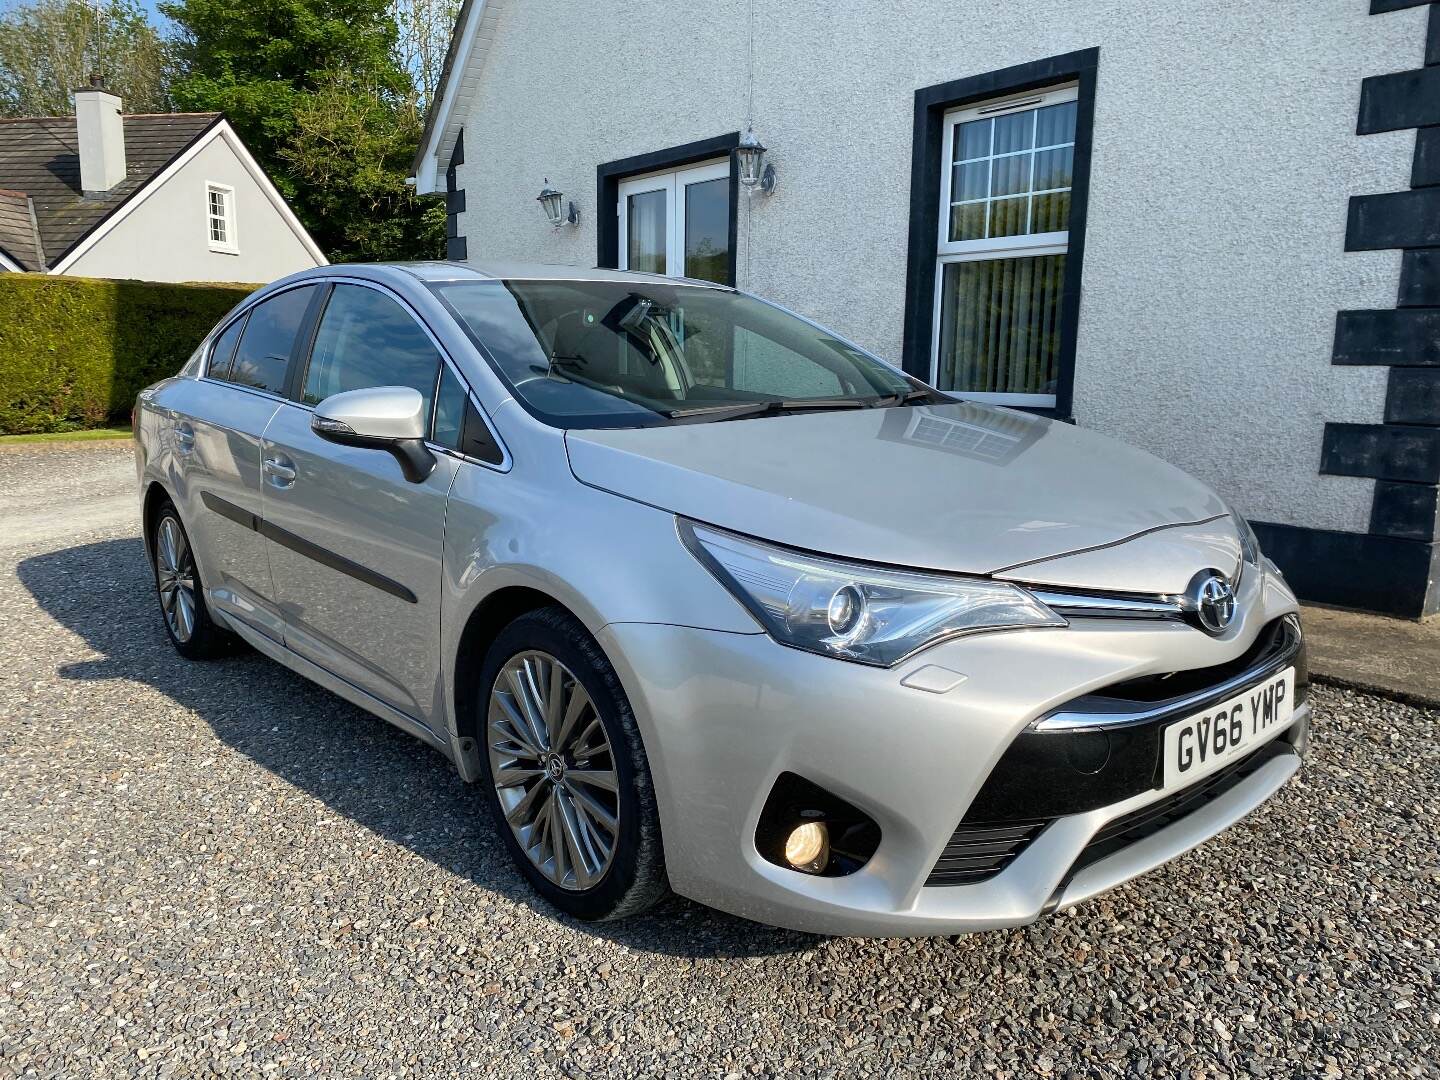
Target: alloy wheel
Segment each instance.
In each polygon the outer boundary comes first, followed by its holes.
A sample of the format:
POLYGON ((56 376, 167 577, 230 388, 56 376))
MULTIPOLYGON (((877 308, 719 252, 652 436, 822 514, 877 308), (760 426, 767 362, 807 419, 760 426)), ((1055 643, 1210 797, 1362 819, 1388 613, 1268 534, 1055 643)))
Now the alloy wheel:
POLYGON ((515 655, 499 670, 488 702, 487 741, 491 774, 501 808, 518 843, 533 865, 551 882, 569 891, 587 890, 600 882, 613 861, 619 832, 618 778, 612 748, 599 714, 588 692, 568 668, 551 654, 532 650, 515 655))
POLYGON ((171 516, 163 517, 156 535, 156 576, 161 605, 170 631, 177 641, 183 644, 189 641, 194 632, 196 623, 195 568, 190 546, 177 520, 171 516))

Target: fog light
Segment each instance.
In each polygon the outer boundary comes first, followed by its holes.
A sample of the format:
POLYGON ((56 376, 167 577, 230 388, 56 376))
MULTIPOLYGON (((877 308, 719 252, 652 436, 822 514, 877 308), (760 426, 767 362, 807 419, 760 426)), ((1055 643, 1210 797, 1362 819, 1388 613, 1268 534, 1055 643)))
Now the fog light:
POLYGON ((791 831, 786 840, 784 852, 786 860, 793 869, 808 873, 817 873, 824 870, 829 860, 829 839, 826 824, 818 821, 806 821, 791 831))

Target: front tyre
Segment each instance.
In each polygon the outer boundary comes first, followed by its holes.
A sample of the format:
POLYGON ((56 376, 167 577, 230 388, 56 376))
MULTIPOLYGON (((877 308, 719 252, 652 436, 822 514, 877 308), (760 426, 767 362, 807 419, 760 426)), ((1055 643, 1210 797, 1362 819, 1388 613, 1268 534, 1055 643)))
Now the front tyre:
POLYGON ((189 538, 173 504, 167 501, 162 503, 155 518, 151 538, 151 554, 157 592, 167 634, 179 655, 192 660, 208 659, 228 653, 233 643, 231 636, 216 625, 209 614, 189 538))
POLYGON ((485 792, 505 845, 532 886, 555 907, 586 921, 615 919, 645 911, 667 893, 658 814, 649 767, 634 716, 613 667, 585 628, 567 611, 553 606, 523 614, 501 632, 486 655, 481 675, 479 713, 483 720, 485 792))

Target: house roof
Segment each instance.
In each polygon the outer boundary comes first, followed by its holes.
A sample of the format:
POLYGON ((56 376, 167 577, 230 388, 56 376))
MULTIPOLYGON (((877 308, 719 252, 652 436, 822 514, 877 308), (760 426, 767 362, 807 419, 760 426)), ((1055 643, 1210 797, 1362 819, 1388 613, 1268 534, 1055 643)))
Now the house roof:
POLYGON ((0 253, 7 257, 9 263, 25 269, 38 268, 42 260, 32 216, 30 198, 24 192, 0 189, 0 253))
POLYGON ((81 192, 76 120, 73 116, 0 119, 0 187, 8 191, 0 200, 0 250, 24 269, 34 271, 55 263, 221 119, 220 113, 179 113, 171 114, 136 114, 123 116, 127 177, 103 196, 86 196, 81 192), (29 202, 43 250, 36 250, 27 207, 21 222, 16 197, 29 202))
POLYGON ((470 104, 478 92, 480 73, 497 34, 500 11, 507 0, 463 0, 450 40, 440 78, 427 110, 425 126, 412 168, 419 194, 433 193, 441 188, 439 177, 444 171, 470 104))

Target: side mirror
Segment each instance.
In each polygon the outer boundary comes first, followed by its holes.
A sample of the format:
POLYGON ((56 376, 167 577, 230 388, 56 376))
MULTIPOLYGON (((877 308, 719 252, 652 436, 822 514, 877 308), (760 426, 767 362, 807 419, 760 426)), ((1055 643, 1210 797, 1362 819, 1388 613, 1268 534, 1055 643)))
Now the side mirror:
POLYGON ((311 423, 312 431, 323 439, 342 445, 385 450, 395 457, 407 482, 422 483, 434 469, 435 458, 424 442, 428 417, 423 396, 410 387, 388 386, 343 392, 324 399, 315 408, 311 423))

